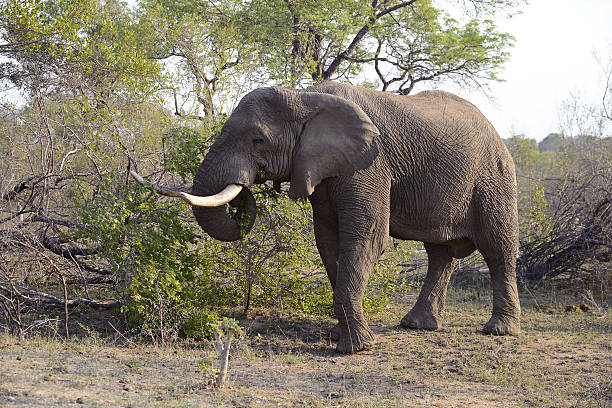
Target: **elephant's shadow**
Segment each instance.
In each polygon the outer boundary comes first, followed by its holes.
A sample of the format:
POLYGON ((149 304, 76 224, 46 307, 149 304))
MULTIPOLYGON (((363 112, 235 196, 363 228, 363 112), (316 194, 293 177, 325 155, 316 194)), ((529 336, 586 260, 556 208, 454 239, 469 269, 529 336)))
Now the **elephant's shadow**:
POLYGON ((240 321, 250 341, 250 347, 256 352, 282 354, 288 353, 303 354, 309 354, 319 356, 329 356, 335 354, 335 342, 331 340, 330 332, 334 324, 330 319, 273 317, 256 315, 240 321))
MULTIPOLYGON (((330 319, 271 317, 267 316, 252 316, 247 319, 241 320, 241 324, 245 327, 246 334, 250 341, 250 347, 257 353, 292 354, 305 354, 315 356, 337 356, 336 343, 331 337, 331 330, 336 323, 330 319)), ((376 325, 370 328, 377 336, 383 336, 388 333, 407 330, 397 325, 386 326, 382 325, 376 325)))

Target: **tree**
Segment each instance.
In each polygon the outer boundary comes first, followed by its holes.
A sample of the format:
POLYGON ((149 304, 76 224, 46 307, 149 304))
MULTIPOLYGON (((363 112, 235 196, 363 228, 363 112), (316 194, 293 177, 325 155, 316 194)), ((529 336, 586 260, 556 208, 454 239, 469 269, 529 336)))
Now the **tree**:
POLYGON ((543 140, 538 143, 538 148, 540 152, 551 151, 556 152, 560 152, 564 150, 567 144, 567 142, 565 138, 562 134, 558 133, 549 133, 543 140))
MULTIPOLYGON (((517 271, 526 281, 538 281, 542 279, 572 279, 575 291, 587 291, 586 296, 592 300, 594 295, 605 302, 609 296, 612 280, 610 275, 612 256, 612 163, 612 139, 609 135, 611 121, 606 115, 606 96, 609 85, 606 81, 602 106, 585 103, 578 95, 572 95, 561 105, 561 134, 550 134, 539 146, 553 145, 559 148, 542 152, 536 163, 534 175, 539 182, 546 182, 539 185, 540 199, 531 203, 526 214, 522 213, 522 221, 529 219, 529 212, 542 215, 544 228, 536 229, 532 223, 521 240, 521 256, 518 262, 517 271), (551 165, 549 169, 543 166, 542 156, 549 154, 551 165)), ((519 173, 524 156, 515 152, 519 179, 519 190, 523 185, 519 173)))
POLYGON ((196 120, 207 123, 213 122, 221 112, 226 97, 235 96, 234 92, 243 90, 236 86, 236 79, 250 69, 253 63, 254 54, 252 41, 240 37, 237 33, 240 22, 239 14, 244 10, 244 2, 233 0, 221 0, 206 2, 175 0, 142 0, 137 4, 141 24, 147 28, 147 32, 150 37, 148 57, 154 60, 162 61, 169 76, 166 86, 171 92, 175 115, 185 119, 196 120))
POLYGON ((460 8, 450 3, 448 9, 454 10, 455 19, 428 0, 395 1, 391 0, 376 0, 369 2, 354 0, 297 1, 291 0, 255 0, 247 2, 235 0, 216 0, 205 2, 178 0, 141 0, 138 4, 139 21, 147 30, 150 58, 160 61, 169 75, 166 85, 177 116, 206 122, 231 106, 236 97, 258 86, 276 84, 301 87, 332 79, 359 83, 405 94, 411 92, 418 83, 429 81, 448 80, 483 88, 489 80, 498 80, 498 71, 507 58, 512 39, 509 34, 498 32, 491 18, 495 15, 517 9, 522 0, 472 0, 460 8))
POLYGON ((161 72, 156 62, 149 60, 141 50, 139 27, 130 11, 117 1, 78 0, 69 2, 59 1, 27 0, 0 3, 0 53, 4 59, 1 69, 3 85, 21 91, 20 100, 0 105, 4 127, 11 130, 0 139, 1 170, 4 177, 0 181, 0 262, 11 267, 0 276, 0 285, 28 304, 34 299, 67 307, 78 303, 104 306, 114 302, 91 302, 90 285, 117 284, 122 279, 98 259, 102 249, 99 243, 80 239, 77 232, 83 225, 78 211, 80 195, 95 197, 111 172, 124 171, 134 160, 136 145, 148 147, 146 128, 160 129, 160 110, 152 109, 153 93, 158 86, 161 72), (63 301, 52 295, 29 290, 48 283, 50 276, 59 278, 64 288, 63 301), (75 292, 84 295, 86 301, 68 300, 75 292))
POLYGON ((539 153, 538 145, 534 139, 530 139, 522 135, 515 135, 510 138, 505 140, 506 145, 512 156, 517 170, 517 174, 527 177, 532 177, 534 174, 539 153))
POLYGON ((602 115, 611 122, 612 120, 612 44, 610 44, 606 63, 604 60, 596 55, 595 57, 601 67, 603 72, 604 80, 602 102, 602 115))
MULTIPOLYGON (((508 57, 507 50, 513 41, 510 35, 497 32, 492 21, 486 18, 464 18, 462 23, 437 8, 428 0, 392 1, 370 1, 340 0, 321 1, 260 0, 251 2, 245 13, 242 35, 259 43, 263 70, 271 80, 294 86, 305 85, 331 79, 354 81, 363 76, 370 77, 368 70, 374 69, 382 90, 393 90, 405 94, 410 93, 417 83, 430 80, 452 79, 461 83, 482 86, 487 80, 497 80, 497 71, 508 57)), ((476 2, 471 2, 479 16, 489 16, 508 6, 516 7, 519 2, 476 2)))

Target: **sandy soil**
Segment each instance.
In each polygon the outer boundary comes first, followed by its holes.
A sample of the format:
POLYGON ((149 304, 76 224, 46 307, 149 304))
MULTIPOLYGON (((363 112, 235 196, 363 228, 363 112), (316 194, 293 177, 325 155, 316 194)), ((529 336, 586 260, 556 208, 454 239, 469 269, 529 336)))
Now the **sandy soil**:
POLYGON ((612 319, 587 312, 565 312, 563 305, 523 306, 523 333, 517 337, 496 337, 483 335, 478 330, 487 319, 490 307, 488 301, 455 295, 444 313, 445 327, 435 332, 408 331, 396 326, 412 300, 408 299, 371 318, 371 324, 378 341, 372 350, 350 356, 338 355, 328 335, 331 319, 257 316, 243 322, 246 334, 234 344, 231 357, 228 387, 220 390, 211 387, 210 382, 214 378, 215 352, 211 344, 188 344, 159 347, 126 343, 120 336, 101 337, 92 333, 67 342, 45 336, 35 336, 22 341, 7 334, 0 334, 0 406, 15 407, 85 406, 142 407, 258 406, 303 407, 606 407, 612 405, 612 319))

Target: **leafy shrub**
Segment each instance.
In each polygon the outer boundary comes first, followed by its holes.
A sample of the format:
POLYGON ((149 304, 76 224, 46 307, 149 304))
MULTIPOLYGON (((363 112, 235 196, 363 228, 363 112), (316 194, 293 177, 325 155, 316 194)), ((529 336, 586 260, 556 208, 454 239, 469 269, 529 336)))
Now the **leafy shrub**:
POLYGON ((194 310, 188 318, 184 321, 178 335, 182 338, 192 338, 198 340, 213 340, 213 332, 220 322, 220 318, 217 313, 207 310, 194 310))
POLYGON ((320 259, 315 248, 310 204, 306 201, 296 203, 264 186, 252 188, 258 202, 256 223, 250 233, 240 241, 219 245, 217 266, 227 278, 223 283, 230 285, 239 296, 243 314, 247 313, 250 307, 272 307, 310 313, 331 308, 331 294, 326 295, 326 291, 330 291, 329 283, 320 277, 325 276, 320 259))
POLYGON ((404 241, 390 238, 388 248, 375 267, 369 279, 368 288, 364 297, 363 306, 365 312, 376 313, 382 311, 384 307, 388 305, 393 298, 400 296, 411 290, 418 285, 410 276, 405 276, 399 264, 413 257, 416 246, 416 242, 412 241, 404 241))
POLYGON ((153 193, 135 183, 121 184, 117 182, 118 174, 109 173, 104 182, 100 184, 98 193, 84 200, 81 209, 81 225, 76 238, 99 246, 98 258, 109 265, 117 284, 117 288, 124 301, 124 309, 131 321, 154 340, 163 342, 177 334, 189 311, 201 303, 199 287, 211 282, 207 274, 211 269, 210 259, 203 255, 200 246, 196 245, 196 237, 192 225, 181 221, 182 206, 160 199, 153 193))
MULTIPOLYGON (((171 129, 164 135, 163 139, 166 155, 164 162, 164 170, 168 172, 180 175, 183 181, 186 182, 188 176, 193 176, 196 172, 201 160, 210 144, 210 139, 203 137, 202 133, 192 128, 186 126, 182 126, 171 129)), ((211 133, 218 131, 218 125, 211 133)))

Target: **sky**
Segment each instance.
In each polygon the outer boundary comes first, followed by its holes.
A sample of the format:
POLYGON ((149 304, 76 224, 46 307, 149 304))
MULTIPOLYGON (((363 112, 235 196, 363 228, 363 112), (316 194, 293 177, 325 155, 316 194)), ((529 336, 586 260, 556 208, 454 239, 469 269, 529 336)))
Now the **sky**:
POLYGON ((480 92, 469 92, 453 89, 453 91, 476 105, 492 123, 502 138, 520 134, 539 141, 548 134, 559 130, 560 116, 560 105, 576 94, 586 103, 600 105, 605 87, 603 69, 594 57, 594 53, 600 54, 604 63, 612 60, 612 0, 530 0, 529 4, 522 7, 523 13, 508 20, 497 21, 498 27, 516 37, 510 58, 500 76, 506 82, 490 84, 494 100, 490 100, 480 92))

